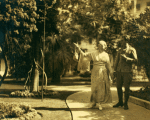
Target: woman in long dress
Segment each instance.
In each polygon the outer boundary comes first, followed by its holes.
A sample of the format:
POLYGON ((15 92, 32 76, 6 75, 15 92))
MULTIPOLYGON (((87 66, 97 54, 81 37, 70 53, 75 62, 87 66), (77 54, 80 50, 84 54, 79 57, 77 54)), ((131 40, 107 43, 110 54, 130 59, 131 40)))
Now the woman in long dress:
POLYGON ((96 106, 96 103, 99 103, 99 110, 102 110, 102 108, 101 104, 106 103, 110 103, 112 102, 112 98, 110 88, 110 80, 113 76, 113 71, 112 71, 110 62, 108 53, 105 52, 107 46, 106 42, 101 40, 98 44, 98 50, 94 52, 90 53, 85 53, 80 49, 78 45, 74 43, 78 49, 78 50, 82 55, 82 56, 86 57, 90 60, 93 60, 93 69, 91 71, 91 106, 92 108, 96 106))

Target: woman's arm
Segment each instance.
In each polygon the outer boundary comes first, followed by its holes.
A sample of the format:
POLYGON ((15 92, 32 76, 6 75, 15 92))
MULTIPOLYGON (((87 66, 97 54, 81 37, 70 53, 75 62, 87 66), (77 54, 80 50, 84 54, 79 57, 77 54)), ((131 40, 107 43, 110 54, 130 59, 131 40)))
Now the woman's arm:
POLYGON ((74 43, 74 44, 77 48, 77 49, 81 54, 83 57, 88 57, 89 55, 89 53, 85 53, 82 51, 78 45, 79 44, 74 43))

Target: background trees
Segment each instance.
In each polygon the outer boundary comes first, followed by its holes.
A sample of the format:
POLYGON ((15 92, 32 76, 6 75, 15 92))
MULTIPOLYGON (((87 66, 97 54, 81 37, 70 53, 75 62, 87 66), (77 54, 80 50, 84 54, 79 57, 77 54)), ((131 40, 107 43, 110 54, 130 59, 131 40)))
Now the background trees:
MULTIPOLYGON (((49 8, 49 3, 53 8, 53 4, 55 4, 55 2, 48 3, 44 3, 44 1, 39 1, 40 6, 37 5, 37 2, 34 0, 7 0, 1 2, 1 13, 4 16, 3 21, 0 22, 4 25, 3 30, 8 39, 4 38, 6 39, 2 40, 8 43, 6 44, 9 48, 8 55, 11 59, 11 62, 16 59, 19 61, 15 61, 15 69, 18 70, 22 60, 17 58, 21 58, 25 57, 24 61, 26 62, 26 65, 30 65, 26 72, 33 67, 32 72, 32 80, 31 91, 37 91, 37 87, 39 79, 39 73, 38 68, 36 64, 39 64, 39 61, 40 49, 42 49, 41 42, 42 44, 43 28, 43 18, 42 18, 47 11, 45 13, 45 7, 49 8), (24 55, 28 52, 31 55, 26 56, 24 55), (29 57, 30 59, 31 57, 30 62, 29 61, 29 57), (37 6, 39 7, 38 9, 37 6)), ((49 33, 48 30, 51 30, 50 32, 52 31, 51 26, 52 26, 53 22, 51 23, 50 15, 48 16, 47 14, 46 21, 50 21, 48 27, 46 27, 47 33, 49 33)), ((54 11, 50 11, 51 13, 54 11)), ((57 29, 54 27, 53 27, 53 28, 57 29)), ((21 68, 22 70, 22 65, 21 68)))
MULTIPOLYGON (((97 40, 102 39, 107 42, 109 47, 108 52, 115 54, 117 47, 113 47, 116 42, 116 39, 124 39, 128 40, 137 48, 141 65, 149 66, 149 60, 145 57, 150 54, 146 51, 150 50, 147 46, 149 39, 149 9, 146 9, 145 13, 142 13, 139 18, 135 19, 133 17, 130 13, 130 5, 127 3, 120 4, 115 0, 55 0, 51 1, 47 0, 4 0, 0 5, 1 14, 3 15, 3 19, 0 23, 2 25, 1 30, 5 35, 1 41, 1 45, 3 49, 3 53, 11 60, 12 72, 13 73, 15 72, 16 76, 20 74, 18 71, 23 70, 22 73, 27 73, 32 68, 32 78, 31 91, 37 91, 37 87, 39 82, 39 70, 38 65, 41 64, 41 49, 45 54, 46 67, 46 72, 48 76, 53 78, 52 81, 59 82, 60 80, 60 76, 63 72, 70 65, 72 61, 72 57, 74 53, 74 47, 72 43, 76 42, 80 43, 84 38, 88 38, 90 44, 94 38, 97 40), (46 46, 44 50, 42 45, 44 40, 44 29, 45 31, 46 41, 46 46), (44 28, 44 15, 46 24, 45 29, 44 28)), ((145 67, 147 71, 148 76, 150 72, 149 67, 145 67)))
POLYGON ((58 26, 60 34, 61 35, 65 38, 66 38, 71 42, 76 42, 80 43, 80 41, 84 39, 82 38, 88 37, 90 43, 95 37, 97 40, 102 39, 106 41, 109 47, 108 52, 114 54, 115 57, 116 48, 117 49, 118 47, 114 45, 119 41, 123 40, 123 39, 128 41, 133 46, 137 49, 138 56, 139 60, 138 62, 138 66, 143 65, 145 66, 146 72, 148 77, 150 76, 149 63, 149 57, 145 57, 150 55, 149 54, 149 47, 147 46, 149 43, 149 8, 146 8, 145 12, 141 13, 139 17, 140 18, 134 18, 134 16, 130 13, 131 7, 129 3, 125 1, 121 4, 116 0, 87 0, 89 1, 84 0, 72 1, 67 0, 62 2, 64 6, 62 6, 59 10, 59 17, 58 26))
POLYGON ((141 13, 139 17, 134 20, 134 24, 132 26, 132 31, 130 35, 130 40, 135 47, 137 51, 138 55, 138 61, 139 59, 138 65, 140 66, 144 66, 148 79, 150 80, 150 52, 149 53, 150 47, 149 48, 150 40, 150 26, 149 28, 150 20, 149 18, 150 14, 150 9, 148 6, 143 13, 141 13))
POLYGON ((3 30, 6 36, 8 36, 8 39, 3 39, 4 42, 8 42, 4 44, 9 46, 9 50, 7 56, 9 56, 10 60, 12 64, 10 65, 14 66, 15 72, 12 68, 12 73, 16 72, 15 73, 15 75, 19 75, 19 71, 22 70, 27 69, 23 72, 25 72, 27 76, 27 72, 32 68, 31 83, 31 91, 38 91, 37 87, 39 82, 39 69, 38 65, 40 64, 40 58, 42 57, 41 52, 46 52, 46 58, 44 59, 50 59, 56 62, 56 61, 59 63, 55 63, 50 61, 47 63, 57 67, 50 68, 52 67, 47 68, 52 72, 48 72, 48 73, 52 73, 53 79, 60 81, 60 76, 65 64, 68 63, 68 59, 67 54, 71 54, 72 50, 68 50, 71 48, 64 40, 63 44, 63 40, 59 40, 51 39, 52 40, 47 39, 46 43, 49 44, 48 49, 47 51, 44 49, 42 45, 44 40, 44 29, 45 31, 45 35, 46 37, 51 36, 57 34, 58 36, 59 32, 56 26, 58 20, 57 18, 58 12, 57 7, 58 9, 58 3, 56 6, 56 1, 42 0, 9 0, 7 1, 3 1, 1 4, 1 14, 3 14, 4 18, 1 22, 4 25, 3 30), (45 17, 46 26, 44 26, 44 15, 45 17), (53 56, 57 54, 59 56, 53 56), (61 70, 58 70, 58 68, 61 68, 61 70), (55 73, 59 71, 59 74, 55 73), (56 42, 57 44, 54 43, 56 42), (57 64, 60 63, 59 65, 57 64), (26 66, 27 68, 24 67, 26 66))
POLYGON ((46 44, 47 42, 46 48, 46 52, 45 59, 46 63, 45 65, 47 66, 46 69, 47 76, 52 78, 52 83, 59 83, 60 81, 60 76, 64 74, 65 71, 67 71, 73 61, 73 56, 74 50, 73 52, 74 46, 67 42, 66 41, 66 40, 58 36, 54 36, 54 35, 51 37, 47 37, 46 44))

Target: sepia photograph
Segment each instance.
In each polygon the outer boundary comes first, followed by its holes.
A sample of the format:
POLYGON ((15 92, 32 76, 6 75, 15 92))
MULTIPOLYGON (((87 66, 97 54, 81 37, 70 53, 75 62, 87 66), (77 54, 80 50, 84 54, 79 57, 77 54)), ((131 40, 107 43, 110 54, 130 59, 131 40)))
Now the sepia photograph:
POLYGON ((150 120, 150 0, 0 0, 0 120, 150 120))

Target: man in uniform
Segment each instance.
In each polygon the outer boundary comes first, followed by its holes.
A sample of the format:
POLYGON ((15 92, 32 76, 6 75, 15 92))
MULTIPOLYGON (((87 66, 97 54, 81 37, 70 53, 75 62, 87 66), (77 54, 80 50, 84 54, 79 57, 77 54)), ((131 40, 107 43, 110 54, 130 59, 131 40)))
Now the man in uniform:
POLYGON ((130 43, 127 43, 124 39, 121 44, 121 49, 118 50, 117 55, 115 61, 114 68, 114 72, 116 76, 117 88, 117 90, 119 102, 113 106, 114 108, 117 107, 121 106, 122 107, 123 105, 125 110, 129 109, 128 106, 129 93, 130 87, 129 89, 132 79, 132 64, 136 62, 137 62, 137 54, 135 49, 128 44, 130 43), (124 103, 123 102, 123 94, 122 89, 123 83, 125 88, 124 103))

